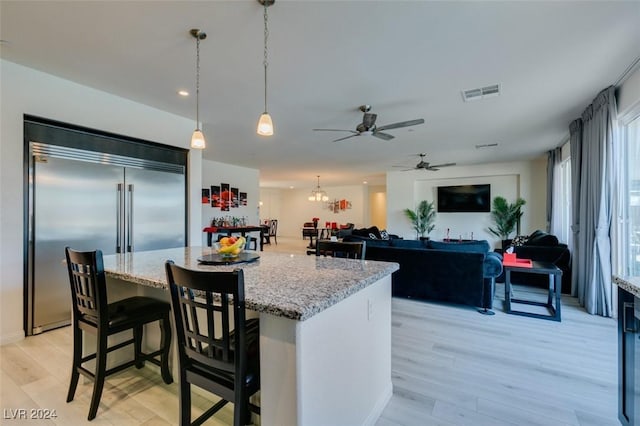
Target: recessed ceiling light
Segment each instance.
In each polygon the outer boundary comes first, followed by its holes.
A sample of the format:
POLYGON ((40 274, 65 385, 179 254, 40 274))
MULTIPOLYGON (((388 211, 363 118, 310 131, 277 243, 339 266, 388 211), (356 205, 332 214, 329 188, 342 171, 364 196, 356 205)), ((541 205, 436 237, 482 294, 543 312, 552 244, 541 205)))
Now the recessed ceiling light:
POLYGON ((368 184, 368 181, 363 181, 363 184, 368 184))
POLYGON ((289 189, 294 189, 294 186, 290 186, 289 189))
POLYGON ((185 90, 179 90, 178 93, 181 96, 185 96, 183 97, 189 96, 189 92, 185 90))

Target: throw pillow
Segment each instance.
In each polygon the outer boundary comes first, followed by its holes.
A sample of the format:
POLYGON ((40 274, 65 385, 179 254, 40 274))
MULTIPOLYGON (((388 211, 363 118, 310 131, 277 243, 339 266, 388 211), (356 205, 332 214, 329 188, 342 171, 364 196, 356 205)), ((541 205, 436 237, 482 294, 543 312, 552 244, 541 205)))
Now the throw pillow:
POLYGON ((380 233, 381 239, 386 240, 390 239, 389 235, 387 231, 383 229, 384 230, 380 230, 380 233))
POLYGON ((373 239, 377 239, 377 236, 373 233, 369 233, 369 238, 373 239))
POLYGON ((512 241, 512 245, 515 246, 521 246, 525 244, 529 238, 527 235, 517 235, 512 241))
POLYGON ((368 228, 368 233, 375 235, 376 240, 377 239, 381 239, 380 231, 379 230, 376 226, 372 226, 368 228))

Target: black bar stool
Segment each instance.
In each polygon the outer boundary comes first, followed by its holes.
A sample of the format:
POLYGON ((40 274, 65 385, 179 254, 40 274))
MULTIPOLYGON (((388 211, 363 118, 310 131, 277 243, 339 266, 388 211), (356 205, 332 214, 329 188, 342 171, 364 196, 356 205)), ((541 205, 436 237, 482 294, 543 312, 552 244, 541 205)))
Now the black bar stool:
POLYGON ((67 402, 73 401, 80 373, 94 380, 93 392, 89 411, 88 420, 95 419, 106 377, 134 365, 138 368, 143 368, 145 360, 160 366, 163 381, 168 384, 173 382, 168 363, 171 339, 170 314, 170 304, 153 298, 136 296, 107 304, 106 281, 101 251, 79 252, 66 247, 65 252, 71 288, 73 318, 72 322, 73 332, 73 361, 70 384, 67 397, 67 402), (142 353, 143 325, 159 321, 161 332, 160 350, 150 353, 142 353), (107 354, 130 344, 134 344, 134 359, 126 362, 110 369, 106 368, 107 354), (97 342, 96 352, 86 356, 82 356, 83 331, 95 334, 97 342), (133 338, 112 346, 108 346, 108 336, 125 331, 132 330, 133 338), (82 364, 93 359, 97 360, 94 373, 88 370, 82 364))
POLYGON ((261 409, 249 402, 249 398, 260 389, 259 338, 259 319, 246 320, 243 271, 239 269, 232 271, 214 271, 190 270, 177 266, 171 261, 166 261, 166 272, 171 294, 171 301, 176 329, 178 345, 180 378, 180 426, 200 425, 229 402, 234 403, 234 426, 245 425, 249 419, 249 410, 259 414, 261 409), (199 418, 191 422, 191 384, 220 396, 221 400, 203 413, 199 418))

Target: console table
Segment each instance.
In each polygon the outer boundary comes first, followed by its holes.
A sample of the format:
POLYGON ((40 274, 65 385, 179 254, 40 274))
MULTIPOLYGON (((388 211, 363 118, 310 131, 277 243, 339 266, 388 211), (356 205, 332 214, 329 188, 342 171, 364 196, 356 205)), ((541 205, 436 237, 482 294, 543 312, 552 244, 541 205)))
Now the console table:
POLYGON ((207 233, 207 246, 210 247, 212 246, 212 233, 226 233, 229 237, 234 233, 239 234, 244 237, 250 232, 260 232, 260 251, 263 251, 263 234, 265 231, 264 226, 258 225, 254 226, 242 226, 206 227, 202 231, 207 233))
POLYGON ((515 266, 503 264, 505 275, 505 312, 511 314, 543 319, 561 322, 561 282, 562 270, 550 262, 532 261, 532 267, 515 266), (547 301, 543 302, 511 298, 511 271, 526 273, 549 275, 549 285, 547 301), (512 304, 521 304, 545 307, 548 311, 549 315, 540 314, 536 313, 516 310, 512 309, 512 304), (555 306, 553 304, 555 298, 555 306))

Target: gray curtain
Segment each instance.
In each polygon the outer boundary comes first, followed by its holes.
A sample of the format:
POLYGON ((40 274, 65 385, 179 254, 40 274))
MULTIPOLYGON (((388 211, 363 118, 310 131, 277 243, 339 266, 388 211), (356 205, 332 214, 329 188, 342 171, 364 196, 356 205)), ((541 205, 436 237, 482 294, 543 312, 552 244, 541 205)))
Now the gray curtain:
POLYGON ((570 125, 571 132, 572 178, 578 174, 576 181, 572 182, 572 188, 578 192, 573 194, 574 201, 573 214, 574 249, 572 271, 574 275, 572 286, 576 291, 579 302, 589 313, 605 316, 612 316, 611 283, 611 245, 610 238, 613 186, 612 153, 616 129, 616 112, 615 89, 612 85, 600 93, 582 114, 582 136, 580 141, 576 141, 574 150, 575 122, 570 125), (574 163, 578 169, 573 171, 574 163))
POLYGON ((557 164, 561 162, 562 156, 562 149, 559 147, 548 151, 547 172, 547 191, 546 195, 547 197, 546 210, 547 232, 551 232, 551 226, 553 211, 553 202, 554 182, 555 178, 554 173, 557 164))

